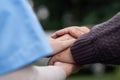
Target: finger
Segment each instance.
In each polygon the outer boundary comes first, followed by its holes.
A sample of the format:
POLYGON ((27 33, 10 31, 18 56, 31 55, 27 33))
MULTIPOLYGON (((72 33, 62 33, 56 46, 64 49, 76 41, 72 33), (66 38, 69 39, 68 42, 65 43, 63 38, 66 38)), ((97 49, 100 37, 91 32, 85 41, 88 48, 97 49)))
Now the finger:
POLYGON ((61 36, 65 34, 68 34, 69 33, 68 28, 63 28, 65 29, 62 29, 58 31, 57 31, 50 36, 55 39, 56 39, 56 38, 61 36))
POLYGON ((71 36, 77 39, 77 38, 83 34, 87 33, 88 31, 89 33, 89 29, 86 27, 76 27, 74 28, 69 31, 71 36))
POLYGON ((64 63, 64 61, 62 59, 62 58, 57 55, 56 57, 56 55, 54 56, 49 60, 48 65, 54 65, 56 61, 57 62, 63 62, 64 63))
POLYGON ((70 26, 72 27, 68 27, 60 30, 54 33, 53 33, 51 37, 54 38, 54 39, 59 37, 65 34, 68 34, 75 38, 77 38, 81 35, 85 33, 89 32, 89 28, 88 28, 85 26, 81 27, 77 26, 70 26))
POLYGON ((71 36, 72 36, 76 39, 80 36, 86 32, 84 32, 76 29, 72 29, 70 32, 71 36))
POLYGON ((90 31, 91 30, 87 27, 82 27, 80 28, 83 33, 86 33, 90 31))
MULTIPOLYGON (((66 62, 64 58, 63 60, 64 56, 64 54, 65 54, 63 50, 62 52, 55 55, 49 60, 48 64, 50 65, 54 65, 55 62, 66 62)), ((65 52, 67 50, 66 48, 65 52)))
POLYGON ((66 41, 71 39, 75 39, 73 37, 68 34, 65 34, 62 36, 55 39, 61 41, 66 41))
POLYGON ((57 42, 55 43, 55 41, 51 44, 53 44, 52 46, 52 47, 54 51, 53 50, 53 55, 55 55, 55 54, 60 52, 68 48, 69 47, 73 46, 71 45, 77 40, 73 39, 71 39, 67 41, 63 41, 62 45, 61 42, 57 42), (57 47, 56 45, 53 45, 56 44, 57 43, 57 47))
POLYGON ((73 58, 71 54, 70 48, 67 48, 67 49, 59 53, 54 56, 49 60, 49 64, 53 64, 52 65, 56 62, 60 62, 74 64, 75 62, 73 59, 73 58))
POLYGON ((74 28, 75 29, 70 30, 70 35, 77 39, 81 34, 81 31, 79 31, 74 28))
POLYGON ((54 65, 55 62, 58 62, 57 58, 55 57, 57 56, 54 56, 49 60, 48 65, 54 65))

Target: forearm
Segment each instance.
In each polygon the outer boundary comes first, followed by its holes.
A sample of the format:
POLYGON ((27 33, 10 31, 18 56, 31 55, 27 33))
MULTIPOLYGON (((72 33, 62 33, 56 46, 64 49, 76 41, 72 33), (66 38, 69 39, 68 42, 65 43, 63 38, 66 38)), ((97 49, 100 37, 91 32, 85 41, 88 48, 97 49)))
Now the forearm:
POLYGON ((22 69, 16 71, 5 75, 0 76, 0 80, 64 80, 66 77, 66 75, 63 69, 59 67, 53 66, 40 67, 36 66, 29 66, 27 67, 26 67, 22 69))
POLYGON ((71 50, 73 57, 76 62, 77 63, 82 65, 94 63, 98 63, 111 64, 120 64, 120 36, 119 37, 120 31, 120 13, 119 13, 116 15, 111 19, 106 22, 103 23, 95 26, 92 28, 90 32, 85 34, 80 37, 79 38, 71 48, 71 50))

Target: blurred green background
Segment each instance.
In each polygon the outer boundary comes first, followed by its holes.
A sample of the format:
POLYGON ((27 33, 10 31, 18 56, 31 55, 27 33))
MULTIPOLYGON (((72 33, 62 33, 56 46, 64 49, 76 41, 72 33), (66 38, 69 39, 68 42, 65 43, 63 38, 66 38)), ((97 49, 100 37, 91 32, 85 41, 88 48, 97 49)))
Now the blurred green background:
MULTIPOLYGON (((75 25, 77 26, 81 26, 85 25, 88 26, 92 26, 96 24, 98 24, 107 20, 120 11, 120 0, 31 0, 31 4, 34 5, 33 7, 36 13, 38 18, 43 26, 44 29, 47 30, 57 30, 66 27, 75 25)), ((120 70, 119 66, 115 66, 99 64, 93 64, 91 65, 87 65, 89 66, 85 67, 82 69, 76 74, 71 75, 67 80, 120 80, 120 70)))
POLYGON ((42 24, 46 30, 59 29, 63 28, 67 26, 76 25, 92 25, 100 23, 110 18, 116 13, 120 10, 120 0, 33 0, 34 2, 34 8, 36 12, 37 13, 43 17, 46 14, 46 18, 45 19, 41 18, 38 19, 40 19, 42 24), (43 11, 43 13, 41 12, 43 11), (45 14, 43 15, 41 14, 45 14))

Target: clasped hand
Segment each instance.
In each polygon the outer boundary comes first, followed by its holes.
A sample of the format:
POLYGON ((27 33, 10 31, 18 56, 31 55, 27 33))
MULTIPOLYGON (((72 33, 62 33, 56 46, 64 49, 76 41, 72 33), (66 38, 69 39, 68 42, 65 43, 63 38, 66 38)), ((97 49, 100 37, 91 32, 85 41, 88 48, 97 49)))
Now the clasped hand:
POLYGON ((58 31, 52 34, 52 36, 51 36, 53 39, 50 43, 54 51, 53 50, 53 54, 49 62, 49 65, 53 65, 62 67, 65 71, 67 75, 67 76, 71 74, 73 72, 75 72, 79 70, 80 68, 80 66, 76 65, 74 60, 71 54, 70 48, 77 39, 79 37, 83 34, 89 32, 89 29, 87 27, 83 27, 71 26, 73 27, 69 27, 58 31))

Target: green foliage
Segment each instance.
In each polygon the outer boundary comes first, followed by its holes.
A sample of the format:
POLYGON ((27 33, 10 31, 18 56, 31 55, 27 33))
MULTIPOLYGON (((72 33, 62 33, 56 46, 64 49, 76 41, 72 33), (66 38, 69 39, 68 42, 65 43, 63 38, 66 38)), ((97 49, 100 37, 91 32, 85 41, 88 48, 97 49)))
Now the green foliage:
POLYGON ((120 80, 120 77, 117 77, 116 74, 112 73, 110 74, 105 74, 101 76, 89 75, 73 75, 67 78, 67 80, 120 80))
MULTIPOLYGON (((120 10, 120 0, 34 0, 35 4, 35 10, 37 10, 37 9, 40 5, 44 5, 47 6, 50 12, 50 16, 48 21, 47 19, 47 22, 43 23, 45 29, 59 29, 63 27, 65 26, 63 25, 68 25, 68 23, 64 23, 63 19, 61 18, 63 18, 65 13, 68 12, 73 15, 72 19, 70 23, 72 25, 88 25, 97 24, 102 22, 110 18, 120 10)), ((69 18, 68 19, 69 21, 69 18)))

